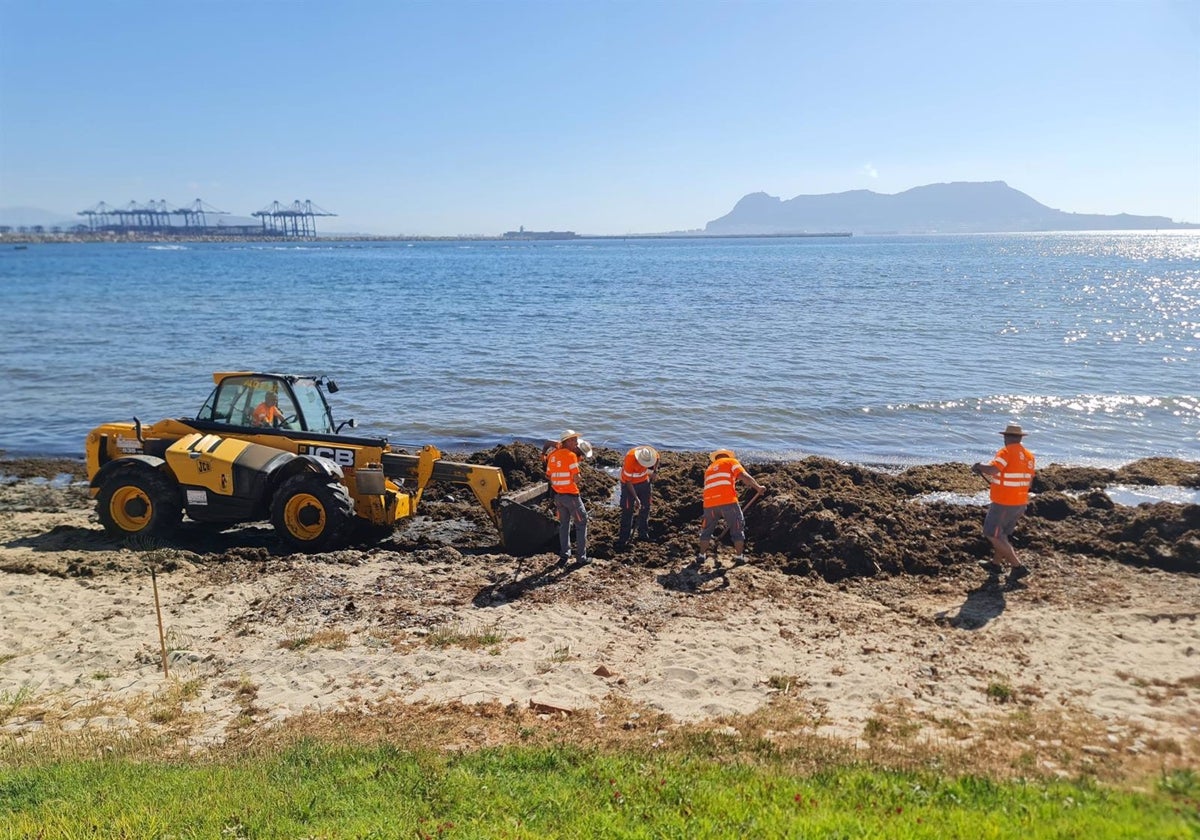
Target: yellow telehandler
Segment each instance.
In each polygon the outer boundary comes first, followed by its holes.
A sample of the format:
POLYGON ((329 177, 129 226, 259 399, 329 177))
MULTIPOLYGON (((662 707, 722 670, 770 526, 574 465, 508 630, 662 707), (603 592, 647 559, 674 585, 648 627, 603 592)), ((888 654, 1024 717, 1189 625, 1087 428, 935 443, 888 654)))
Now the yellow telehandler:
POLYGON ((553 544, 557 524, 531 504, 548 494, 544 483, 510 494, 500 467, 444 461, 435 446, 424 446, 416 456, 394 451, 386 439, 342 434, 343 427, 356 428, 353 419, 336 425, 324 392, 337 393, 336 383, 324 377, 246 372, 214 372, 215 387, 195 418, 164 419, 147 426, 140 422, 103 424, 90 432, 86 442, 86 462, 91 496, 97 500, 97 514, 106 531, 116 536, 169 534, 185 515, 201 522, 234 523, 269 519, 280 537, 293 548, 309 553, 342 546, 356 520, 387 528, 414 514, 425 486, 430 480, 468 486, 498 529, 503 547, 512 554, 531 554, 553 544))

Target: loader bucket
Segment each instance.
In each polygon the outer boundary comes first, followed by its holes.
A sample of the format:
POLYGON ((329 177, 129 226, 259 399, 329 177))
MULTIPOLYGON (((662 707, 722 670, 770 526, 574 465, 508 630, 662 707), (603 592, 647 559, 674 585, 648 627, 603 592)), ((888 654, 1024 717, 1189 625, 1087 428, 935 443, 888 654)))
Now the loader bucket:
POLYGON ((554 546, 557 533, 557 523, 537 507, 536 503, 549 496, 549 487, 546 481, 517 491, 508 492, 503 472, 496 466, 471 464, 440 459, 437 450, 432 447, 424 447, 420 455, 386 452, 381 456, 385 476, 395 481, 412 482, 419 492, 429 480, 469 487, 500 533, 502 544, 507 552, 520 555, 534 554, 554 546))
POLYGON ((557 543, 558 522, 533 505, 550 494, 548 484, 543 482, 521 490, 501 495, 499 502, 502 544, 509 553, 517 555, 531 555, 542 551, 553 550, 557 543))

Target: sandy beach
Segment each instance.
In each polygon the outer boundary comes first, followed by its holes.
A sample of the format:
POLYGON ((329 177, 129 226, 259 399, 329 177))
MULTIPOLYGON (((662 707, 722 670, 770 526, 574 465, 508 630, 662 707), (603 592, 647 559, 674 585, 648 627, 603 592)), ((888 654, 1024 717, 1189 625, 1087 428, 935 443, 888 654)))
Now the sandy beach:
MULTIPOLYGON (((6 462, 0 504, 0 732, 19 741, 76 734, 166 734, 183 750, 207 749, 326 716, 366 724, 436 709, 463 724, 424 733, 430 744, 450 749, 502 741, 518 730, 480 724, 480 710, 506 710, 521 726, 654 740, 681 729, 709 729, 734 737, 821 738, 854 750, 878 745, 966 756, 986 752, 1000 770, 1065 775, 1087 772, 1121 775, 1196 764, 1200 751, 1200 505, 1160 504, 1129 508, 1105 502, 1097 487, 1115 480, 1200 487, 1200 463, 1138 462, 1121 473, 1053 467, 1039 474, 1038 495, 1016 543, 1034 574, 1011 586, 978 567, 988 548, 977 532, 983 508, 913 500, 929 492, 977 492, 979 484, 961 463, 886 475, 819 459, 750 468, 772 491, 748 515, 751 563, 734 567, 728 547, 703 565, 694 561, 697 455, 665 454, 650 543, 615 552, 616 518, 606 465, 621 453, 599 453, 583 486, 593 518, 593 564, 557 566, 552 552, 521 558, 501 553, 487 517, 449 491, 435 492, 392 538, 321 555, 288 555, 265 522, 221 531, 188 523, 169 544, 123 544, 104 535, 74 462, 6 462), (160 644, 153 586, 157 586, 164 636, 160 644)), ((537 451, 516 444, 475 456, 507 465, 513 484, 532 477, 537 451)))

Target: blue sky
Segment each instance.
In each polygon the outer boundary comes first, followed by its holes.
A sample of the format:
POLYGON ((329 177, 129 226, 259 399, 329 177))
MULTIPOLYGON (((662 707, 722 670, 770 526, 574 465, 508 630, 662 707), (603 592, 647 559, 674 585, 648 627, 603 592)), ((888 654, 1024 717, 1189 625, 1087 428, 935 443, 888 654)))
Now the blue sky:
POLYGON ((495 234, 518 227, 612 234, 701 228, 751 191, 782 197, 866 189, 891 194, 931 182, 1001 180, 1052 207, 1070 212, 1151 214, 1200 223, 1200 0, 977 2, 609 2, 498 2, 236 2, 0 0, 0 206, 33 206, 70 214, 104 201, 115 206, 161 199, 182 206, 197 199, 243 216, 272 203, 307 199, 339 216, 319 223, 319 229, 414 235, 495 234))

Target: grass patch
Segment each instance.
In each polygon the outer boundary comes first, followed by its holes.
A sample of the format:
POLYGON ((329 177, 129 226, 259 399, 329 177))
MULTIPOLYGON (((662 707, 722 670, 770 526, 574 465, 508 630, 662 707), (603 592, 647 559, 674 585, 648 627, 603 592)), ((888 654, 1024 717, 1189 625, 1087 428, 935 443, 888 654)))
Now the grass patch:
POLYGON ((986 689, 986 694, 989 699, 1002 704, 1014 701, 1016 697, 1016 692, 1012 687, 1005 683, 1001 682, 990 682, 986 689))
POLYGON ((345 631, 333 628, 325 628, 315 632, 311 635, 292 639, 280 640, 279 647, 288 650, 299 650, 305 648, 323 648, 337 650, 342 650, 348 645, 349 637, 345 631))
POLYGON ((1171 795, 1193 800, 1197 807, 1200 808, 1200 774, 1190 768, 1180 768, 1164 774, 1159 783, 1160 789, 1171 795))
POLYGON ((34 691, 32 686, 27 683, 22 685, 15 691, 0 691, 0 724, 8 720, 18 709, 32 699, 34 691))
POLYGON ((787 694, 796 689, 804 687, 808 685, 808 681, 794 675, 788 675, 777 674, 769 676, 765 683, 771 689, 787 694))
POLYGON ((553 670, 556 665, 566 663, 574 658, 569 645, 556 647, 549 658, 535 662, 535 672, 539 674, 546 674, 553 670))
POLYGON ((497 624, 482 626, 460 623, 435 625, 425 637, 425 642, 432 647, 443 648, 453 646, 457 646, 472 650, 493 647, 503 642, 505 637, 500 631, 497 624))
POLYGON ((165 632, 163 640, 168 654, 178 651, 187 651, 193 649, 194 645, 193 639, 182 632, 173 627, 168 627, 165 632))
POLYGON ((203 682, 198 679, 180 680, 172 679, 163 690, 152 695, 145 713, 146 719, 159 726, 186 723, 185 703, 197 699, 203 682))
POLYGON ((514 746, 447 755, 380 744, 356 746, 304 740, 282 750, 223 761, 139 762, 121 758, 77 760, 0 768, 0 837, 129 837, 172 836, 270 838, 316 837, 519 838, 634 837, 659 838, 783 837, 1018 838, 1189 838, 1199 829, 1194 780, 1177 774, 1171 783, 1145 793, 1115 791, 1089 783, 996 781, 978 777, 888 771, 850 764, 803 772, 785 755, 748 762, 722 761, 697 750, 605 751, 562 746, 514 746))

